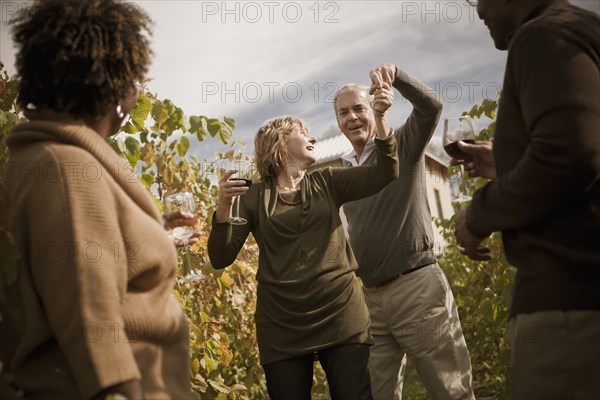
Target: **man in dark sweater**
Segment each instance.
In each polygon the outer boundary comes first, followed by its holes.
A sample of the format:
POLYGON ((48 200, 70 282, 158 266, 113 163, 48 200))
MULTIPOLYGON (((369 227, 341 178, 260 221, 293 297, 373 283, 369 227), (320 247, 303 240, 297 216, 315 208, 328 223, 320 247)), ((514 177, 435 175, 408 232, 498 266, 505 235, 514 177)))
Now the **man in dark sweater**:
MULTIPOLYGON (((343 208, 348 221, 349 239, 359 266, 358 275, 362 278, 365 297, 371 318, 371 333, 375 342, 371 348, 369 364, 374 400, 399 400, 402 396, 402 385, 407 355, 415 365, 421 379, 432 399, 473 399, 470 357, 462 331, 454 299, 446 278, 436 261, 430 211, 426 193, 424 152, 440 116, 442 106, 432 89, 420 81, 393 65, 385 64, 372 71, 373 91, 380 85, 393 85, 414 107, 405 124, 393 133, 397 137, 401 176, 377 194, 362 200, 346 203, 343 208)), ((373 140, 375 128, 368 87, 356 84, 348 84, 341 88, 333 100, 339 128, 352 143, 353 151, 343 156, 346 167, 376 163, 373 140)))
POLYGON ((600 217, 598 210, 600 191, 600 74, 600 20, 597 15, 573 6, 564 0, 506 1, 482 0, 477 3, 478 14, 488 27, 497 49, 509 49, 503 91, 500 101, 493 147, 488 143, 460 144, 465 151, 475 156, 466 168, 474 175, 479 175, 495 163, 495 179, 477 192, 468 208, 457 216, 457 240, 471 257, 478 258, 481 241, 494 231, 502 231, 507 260, 517 268, 510 323, 507 338, 512 348, 512 368, 511 379, 513 399, 600 399, 600 249, 600 217))

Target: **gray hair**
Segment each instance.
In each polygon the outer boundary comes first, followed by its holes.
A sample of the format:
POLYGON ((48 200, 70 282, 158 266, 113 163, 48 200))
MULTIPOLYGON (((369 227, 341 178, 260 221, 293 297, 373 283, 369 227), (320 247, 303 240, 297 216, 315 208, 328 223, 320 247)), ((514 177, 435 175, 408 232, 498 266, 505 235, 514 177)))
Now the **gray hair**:
POLYGON ((374 96, 369 94, 370 88, 365 85, 357 83, 347 83, 340 88, 336 93, 333 100, 334 111, 337 118, 337 102, 339 95, 345 92, 364 92, 367 98, 369 105, 370 105, 374 98, 374 96))

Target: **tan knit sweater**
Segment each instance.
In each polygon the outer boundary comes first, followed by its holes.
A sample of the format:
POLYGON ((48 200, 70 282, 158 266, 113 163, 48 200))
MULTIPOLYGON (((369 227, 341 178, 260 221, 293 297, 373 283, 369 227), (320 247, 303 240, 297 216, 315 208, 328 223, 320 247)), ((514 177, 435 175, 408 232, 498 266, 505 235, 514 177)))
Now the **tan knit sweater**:
POLYGON ((4 175, 4 186, 8 200, 9 222, 21 255, 17 281, 7 293, 8 319, 2 322, 2 354, 9 355, 10 360, 3 360, 14 374, 16 382, 30 399, 62 399, 89 398, 102 389, 131 379, 141 379, 146 398, 190 398, 188 324, 172 292, 177 263, 175 248, 163 229, 160 217, 151 197, 137 179, 125 161, 118 157, 102 137, 83 124, 36 120, 16 127, 8 138, 11 157, 4 175))

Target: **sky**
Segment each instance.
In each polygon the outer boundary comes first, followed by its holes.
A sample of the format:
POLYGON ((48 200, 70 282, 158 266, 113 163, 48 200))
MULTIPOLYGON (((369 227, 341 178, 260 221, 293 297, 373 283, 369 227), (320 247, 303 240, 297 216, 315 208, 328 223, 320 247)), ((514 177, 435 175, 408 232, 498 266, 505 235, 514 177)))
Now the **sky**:
MULTIPOLYGON (((169 98, 188 115, 203 115, 213 118, 232 117, 238 122, 233 138, 246 142, 245 151, 251 153, 254 134, 263 121, 279 115, 295 115, 305 120, 311 128, 311 133, 318 137, 337 125, 332 104, 333 93, 347 82, 370 84, 369 71, 381 63, 392 63, 420 79, 437 91, 444 105, 442 117, 458 115, 485 98, 497 99, 502 82, 506 53, 495 49, 487 29, 478 18, 475 9, 462 0, 402 1, 398 0, 380 1, 345 0, 341 1, 187 1, 147 0, 131 2, 148 12, 155 22, 152 43, 154 57, 148 76, 153 79, 148 88, 163 98, 169 98)), ((0 57, 10 74, 14 74, 14 50, 6 22, 17 9, 28 2, 0 0, 0 57)), ((411 110, 411 105, 396 92, 395 102, 389 113, 389 121, 396 127, 402 124, 411 110)), ((201 158, 211 158, 213 151, 230 149, 214 139, 193 146, 192 150, 201 158)), ((600 0, 581 0, 571 3, 600 13, 600 0)), ((439 125, 434 140, 438 141, 441 134, 439 125)))

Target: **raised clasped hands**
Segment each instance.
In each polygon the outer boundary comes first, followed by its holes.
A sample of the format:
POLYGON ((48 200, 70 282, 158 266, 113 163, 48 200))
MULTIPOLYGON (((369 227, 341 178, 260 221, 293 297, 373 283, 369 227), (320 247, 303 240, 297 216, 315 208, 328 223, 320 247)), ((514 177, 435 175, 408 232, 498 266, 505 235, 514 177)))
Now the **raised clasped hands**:
POLYGON ((397 69, 395 65, 391 64, 382 64, 370 71, 370 75, 372 83, 369 94, 374 94, 375 90, 381 87, 384 82, 389 86, 392 87, 395 80, 397 69))
POLYGON ((496 170, 493 153, 493 143, 490 141, 479 141, 479 140, 472 144, 461 141, 458 142, 458 148, 471 157, 466 160, 458 160, 453 158, 451 161, 451 165, 456 165, 463 164, 466 172, 472 177, 480 177, 492 180, 496 178, 496 170))
POLYGON ((391 106, 393 103, 394 93, 393 95, 392 85, 394 81, 396 72, 396 67, 391 64, 383 64, 369 72, 372 83, 369 92, 374 98, 371 104, 376 117, 382 117, 391 106))

